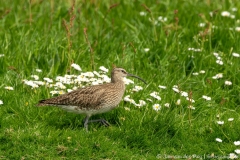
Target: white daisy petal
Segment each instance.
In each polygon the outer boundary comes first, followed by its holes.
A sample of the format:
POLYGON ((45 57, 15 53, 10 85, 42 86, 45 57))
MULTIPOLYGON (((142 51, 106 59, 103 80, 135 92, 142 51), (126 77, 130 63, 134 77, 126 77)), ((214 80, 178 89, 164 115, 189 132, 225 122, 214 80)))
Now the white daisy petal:
POLYGON ((216 138, 217 143, 218 142, 222 142, 222 141, 220 138, 216 138))
POLYGON ((72 66, 70 67, 72 67, 77 70, 80 71, 81 71, 81 69, 79 65, 74 63, 70 65, 72 66))

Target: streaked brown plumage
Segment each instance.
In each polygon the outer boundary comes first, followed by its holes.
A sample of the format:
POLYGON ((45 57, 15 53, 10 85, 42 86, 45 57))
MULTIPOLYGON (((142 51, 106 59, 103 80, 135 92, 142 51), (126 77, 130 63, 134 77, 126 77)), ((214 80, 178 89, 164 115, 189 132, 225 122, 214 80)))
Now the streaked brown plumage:
POLYGON ((139 79, 146 83, 146 82, 139 77, 128 73, 123 69, 121 68, 114 68, 111 73, 111 82, 109 83, 98 85, 90 86, 85 88, 81 88, 77 90, 61 95, 60 96, 48 99, 39 101, 38 107, 39 106, 56 106, 65 110, 76 113, 81 114, 86 114, 85 123, 84 121, 84 126, 87 130, 88 126, 89 121, 90 122, 94 122, 99 121, 103 123, 104 125, 108 126, 109 124, 106 120, 102 119, 96 120, 89 120, 90 116, 97 114, 103 113, 111 110, 117 107, 117 106, 120 102, 123 96, 125 89, 125 85, 123 79, 123 78, 127 76, 131 76, 139 79))

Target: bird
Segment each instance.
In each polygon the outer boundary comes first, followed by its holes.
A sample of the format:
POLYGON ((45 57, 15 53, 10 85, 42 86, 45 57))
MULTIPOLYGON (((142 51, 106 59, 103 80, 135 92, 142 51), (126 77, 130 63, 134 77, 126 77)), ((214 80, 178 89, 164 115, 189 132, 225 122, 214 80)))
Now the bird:
POLYGON ((104 119, 89 120, 89 118, 93 115, 104 113, 112 110, 117 107, 121 100, 124 94, 125 90, 125 84, 123 78, 128 76, 129 77, 133 77, 138 79, 142 81, 147 84, 143 79, 137 76, 127 72, 125 69, 115 67, 111 72, 111 82, 98 85, 94 85, 83 88, 78 89, 62 95, 48 99, 40 100, 37 105, 38 107, 45 106, 55 106, 65 110, 69 112, 80 114, 85 114, 86 116, 83 121, 84 127, 88 132, 88 124, 92 122, 100 122, 106 126, 110 126, 109 122, 104 119))

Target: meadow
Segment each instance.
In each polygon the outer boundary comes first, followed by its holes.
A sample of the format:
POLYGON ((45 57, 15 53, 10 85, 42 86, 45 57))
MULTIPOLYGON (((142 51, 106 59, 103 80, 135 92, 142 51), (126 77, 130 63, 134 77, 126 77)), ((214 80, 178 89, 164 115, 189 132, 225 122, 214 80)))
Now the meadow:
POLYGON ((179 0, 175 1, 165 0, 148 1, 144 0, 109 1, 63 0, 55 1, 31 0, 25 1, 16 0, 12 1, 0 1, 0 153, 0 159, 129 159, 237 159, 240 155, 240 26, 240 3, 236 0, 179 0), (88 133, 84 128, 82 121, 85 116, 66 112, 56 107, 36 107, 39 100, 63 94, 84 86, 100 84, 109 82, 111 70, 115 66, 124 68, 130 73, 137 75, 145 80, 147 84, 130 77, 126 78, 126 91, 123 99, 117 108, 107 113, 93 116, 92 118, 105 118, 112 126, 105 127, 97 123, 90 124, 88 133))

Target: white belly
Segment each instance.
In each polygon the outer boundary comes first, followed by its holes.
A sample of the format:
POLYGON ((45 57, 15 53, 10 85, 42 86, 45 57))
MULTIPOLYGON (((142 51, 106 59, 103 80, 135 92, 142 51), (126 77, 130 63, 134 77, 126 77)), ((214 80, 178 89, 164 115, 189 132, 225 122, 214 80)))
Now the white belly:
POLYGON ((66 106, 60 105, 62 106, 56 106, 58 107, 69 112, 75 113, 78 114, 84 114, 90 116, 92 115, 104 113, 109 111, 117 107, 102 107, 96 110, 92 110, 81 108, 83 109, 79 109, 78 106, 66 106))

